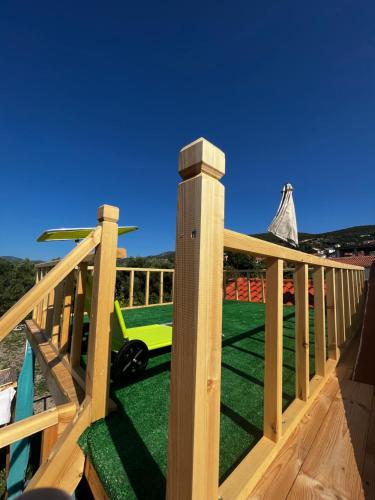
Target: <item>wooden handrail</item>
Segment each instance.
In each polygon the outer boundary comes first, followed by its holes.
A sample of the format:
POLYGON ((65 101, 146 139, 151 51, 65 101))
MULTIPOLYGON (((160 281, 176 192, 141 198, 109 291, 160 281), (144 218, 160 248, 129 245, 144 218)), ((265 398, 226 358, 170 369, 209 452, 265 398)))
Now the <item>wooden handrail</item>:
POLYGON ((100 243, 102 229, 99 225, 95 230, 73 249, 63 260, 59 261, 53 269, 49 272, 37 283, 15 304, 0 318, 0 341, 32 311, 34 307, 64 279, 82 260, 86 255, 90 252, 100 243))
POLYGON ((61 415, 62 417, 72 419, 76 411, 76 406, 72 403, 67 403, 34 415, 8 425, 0 429, 0 449, 13 443, 21 439, 23 439, 52 426, 56 424, 60 421, 61 415))
POLYGON ((260 256, 278 258, 291 262, 309 264, 315 266, 321 266, 339 269, 364 270, 364 267, 350 265, 328 259, 325 259, 296 250, 265 241, 240 233, 228 229, 224 229, 224 246, 225 250, 240 252, 260 256))

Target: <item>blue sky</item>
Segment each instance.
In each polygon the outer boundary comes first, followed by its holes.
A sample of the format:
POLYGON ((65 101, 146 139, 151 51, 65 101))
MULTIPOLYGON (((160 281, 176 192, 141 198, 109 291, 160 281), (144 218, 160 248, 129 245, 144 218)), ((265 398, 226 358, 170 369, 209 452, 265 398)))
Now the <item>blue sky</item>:
POLYGON ((0 254, 43 259, 63 255, 71 246, 64 243, 35 243, 36 237, 46 228, 95 225, 97 207, 104 202, 120 206, 120 223, 141 226, 141 230, 120 240, 130 255, 149 255, 174 248, 178 150, 202 135, 226 152, 227 174, 222 180, 226 187, 226 227, 248 233, 265 231, 278 206, 282 183, 293 183, 299 230, 317 232, 350 226, 375 223, 375 138, 375 5, 373 1, 333 1, 143 2, 25 1, 1 1, 0 9, 0 146, 2 218, 0 254))

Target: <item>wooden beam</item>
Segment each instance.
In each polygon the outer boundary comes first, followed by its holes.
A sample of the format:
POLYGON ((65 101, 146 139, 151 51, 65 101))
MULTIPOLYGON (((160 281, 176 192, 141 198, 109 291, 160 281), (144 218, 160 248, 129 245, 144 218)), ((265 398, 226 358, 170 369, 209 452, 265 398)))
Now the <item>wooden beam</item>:
POLYGON ((327 313, 328 335, 328 354, 329 358, 336 360, 338 359, 337 338, 337 304, 336 297, 335 274, 336 270, 332 268, 327 270, 327 313))
POLYGON ((261 276, 261 291, 262 299, 262 303, 265 303, 265 287, 263 273, 261 276))
POLYGON ((314 298, 314 324, 315 346, 315 371, 316 375, 325 376, 326 362, 326 342, 325 319, 325 298, 324 275, 324 268, 320 266, 314 269, 313 274, 314 298))
POLYGON ((267 291, 266 316, 265 323, 265 357, 264 380, 264 435, 273 441, 277 442, 281 436, 282 430, 282 376, 283 334, 283 261, 280 259, 270 259, 268 265, 266 273, 267 291))
POLYGON ((295 335, 296 341, 296 397, 305 401, 309 398, 309 315, 308 292, 308 268, 307 264, 296 264, 294 280, 295 282, 295 313, 296 317, 295 321, 296 329, 295 335))
POLYGON ((27 320, 26 323, 27 328, 26 335, 37 358, 42 372, 47 382, 51 394, 56 404, 58 405, 71 402, 78 408, 81 397, 81 393, 79 393, 70 372, 66 368, 63 361, 55 347, 44 335, 32 320, 27 320))
POLYGON ((251 302, 251 285, 250 276, 249 272, 246 273, 247 279, 247 288, 248 302, 251 302))
POLYGON ((104 205, 98 209, 98 219, 103 232, 101 242, 97 249, 95 259, 95 270, 93 280, 92 300, 86 375, 86 394, 91 397, 91 417, 93 422, 106 416, 108 412, 110 361, 111 355, 111 338, 116 276, 116 255, 118 232, 118 227, 117 223, 119 215, 119 209, 108 205, 104 205))
POLYGON ((86 238, 80 243, 42 279, 30 290, 11 308, 0 318, 0 341, 22 321, 44 297, 62 281, 100 241, 101 233, 101 227, 99 226, 86 238))
POLYGON ((95 469, 92 464, 88 456, 86 458, 84 472, 85 476, 90 488, 95 500, 106 500, 109 498, 97 474, 95 469))
POLYGON ((58 423, 58 409, 53 408, 19 421, 0 428, 0 449, 22 439, 26 438, 58 423))
POLYGON ((323 259, 309 254, 255 238, 247 235, 226 229, 224 231, 224 244, 225 250, 230 251, 243 253, 258 256, 270 257, 283 259, 284 261, 309 264, 315 266, 320 266, 344 269, 356 269, 363 270, 363 267, 350 265, 327 259, 323 259))
POLYGON ((195 499, 218 500, 219 446, 222 317, 224 188, 218 180, 225 174, 225 154, 204 139, 199 139, 185 148, 180 153, 179 171, 184 181, 179 185, 176 242, 176 272, 173 337, 171 371, 171 396, 169 426, 167 496, 169 500, 190 500, 195 499))
POLYGON ((80 365, 83 328, 84 314, 87 275, 87 263, 81 263, 78 269, 77 283, 76 288, 74 304, 74 315, 71 346, 70 349, 70 363, 73 369, 80 365))
POLYGON ((353 324, 355 320, 355 316, 357 311, 357 305, 355 296, 354 285, 354 281, 353 270, 349 270, 349 290, 350 294, 351 310, 352 319, 351 320, 351 325, 355 326, 353 324))
POLYGON ((54 307, 55 295, 55 289, 53 289, 48 295, 46 317, 45 327, 44 331, 49 338, 51 335, 53 324, 54 307))

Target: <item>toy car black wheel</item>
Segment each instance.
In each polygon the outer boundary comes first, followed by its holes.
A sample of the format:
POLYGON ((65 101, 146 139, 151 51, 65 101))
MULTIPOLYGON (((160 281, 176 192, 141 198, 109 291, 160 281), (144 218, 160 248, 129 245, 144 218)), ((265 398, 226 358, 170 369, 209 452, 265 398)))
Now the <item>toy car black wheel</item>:
POLYGON ((121 379, 125 377, 133 375, 144 370, 147 365, 149 357, 149 351, 145 343, 140 340, 132 340, 128 342, 120 349, 115 358, 113 366, 113 376, 115 380, 121 379))

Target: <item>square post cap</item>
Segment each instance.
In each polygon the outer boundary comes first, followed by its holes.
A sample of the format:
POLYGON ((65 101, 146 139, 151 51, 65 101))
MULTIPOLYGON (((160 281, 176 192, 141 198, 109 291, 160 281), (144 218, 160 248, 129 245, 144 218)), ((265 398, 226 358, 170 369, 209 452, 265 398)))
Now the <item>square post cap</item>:
POLYGON ((117 222, 119 218, 119 208, 114 206, 108 205, 103 205, 98 208, 98 221, 100 222, 104 221, 117 222))
POLYGON ((204 138, 200 138, 195 141, 182 148, 179 154, 179 173, 184 181, 199 174, 204 173, 218 180, 222 178, 225 173, 225 153, 204 138))

